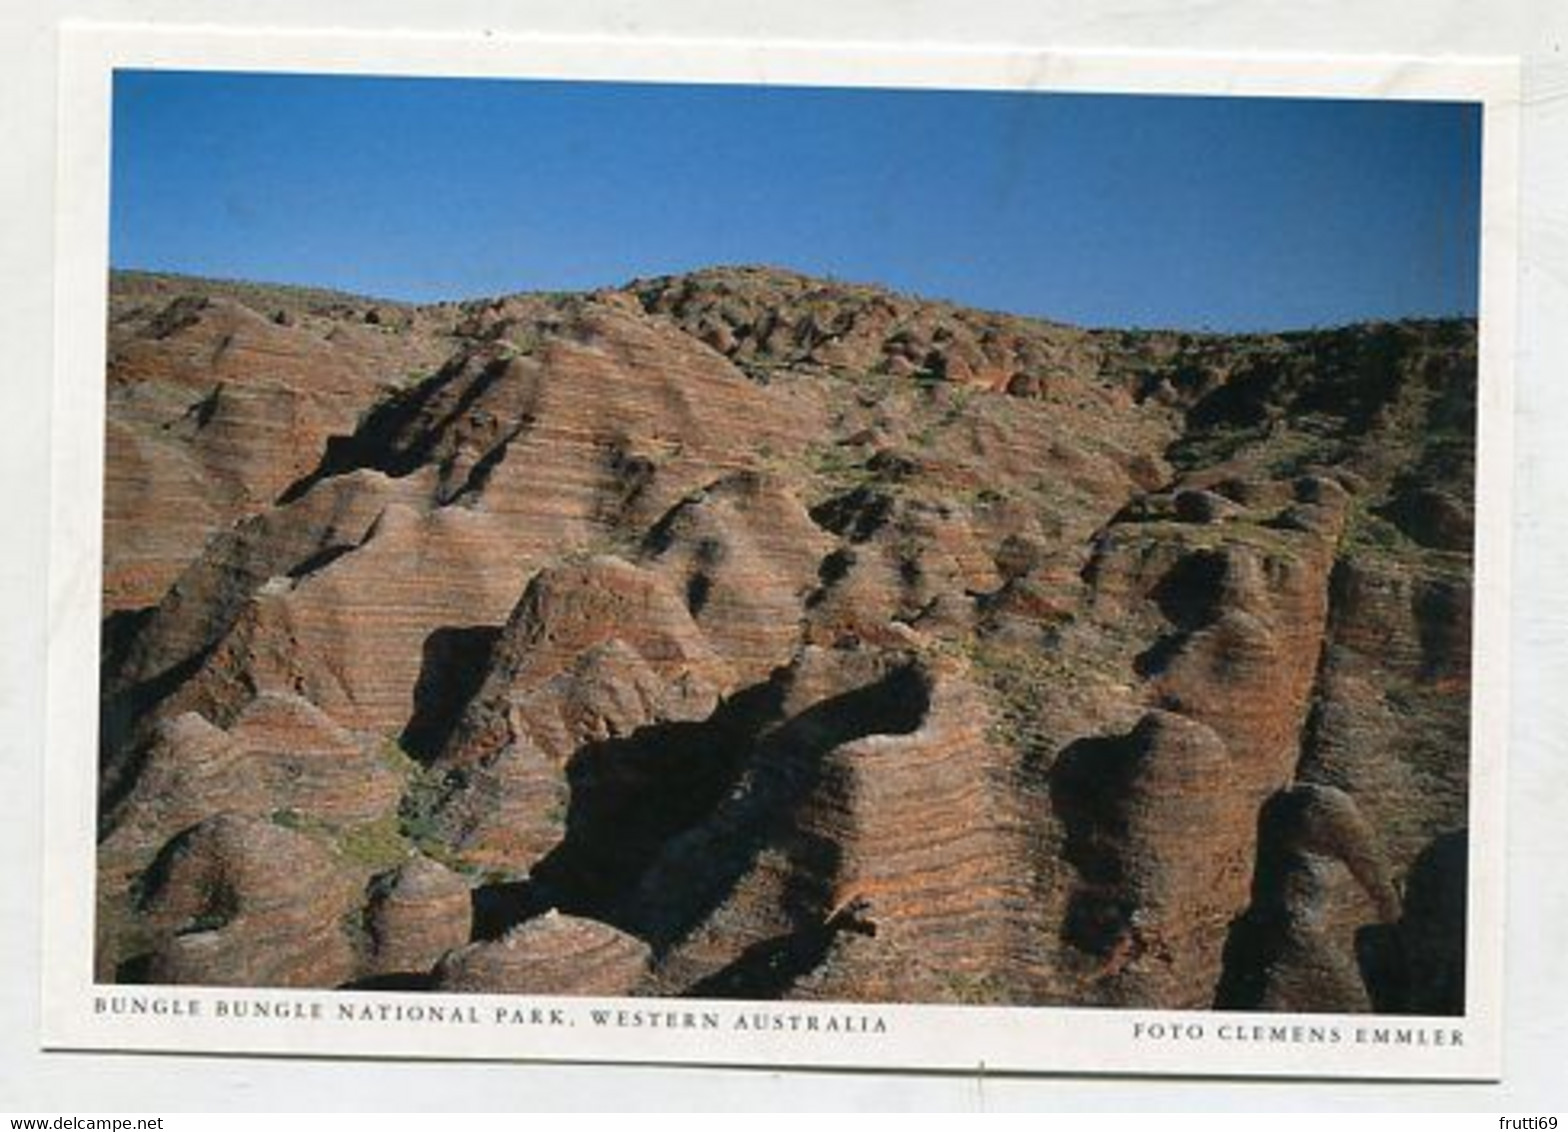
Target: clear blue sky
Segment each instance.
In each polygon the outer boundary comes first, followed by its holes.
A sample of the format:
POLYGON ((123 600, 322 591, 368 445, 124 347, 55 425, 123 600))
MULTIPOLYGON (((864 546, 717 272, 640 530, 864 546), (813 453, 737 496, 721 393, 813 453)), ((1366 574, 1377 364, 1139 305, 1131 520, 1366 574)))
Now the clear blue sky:
POLYGON ((1479 107, 1460 104, 394 79, 135 71, 116 74, 110 259, 114 266, 317 285, 399 299, 462 298, 523 290, 587 288, 720 263, 766 263, 980 306, 1095 325, 1252 329, 1328 325, 1369 318, 1476 312, 1481 134, 1479 107))

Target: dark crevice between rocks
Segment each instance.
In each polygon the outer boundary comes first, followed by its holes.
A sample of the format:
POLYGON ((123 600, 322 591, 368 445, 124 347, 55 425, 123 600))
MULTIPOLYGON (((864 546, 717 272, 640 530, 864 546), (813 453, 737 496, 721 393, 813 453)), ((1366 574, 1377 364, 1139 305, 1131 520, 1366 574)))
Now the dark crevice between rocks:
POLYGON ((1297 758, 1292 777, 1296 782, 1311 781, 1321 777, 1314 767, 1315 753, 1319 750, 1331 700, 1328 690, 1328 682, 1335 649, 1334 642, 1343 613, 1346 579, 1344 559, 1338 557, 1329 571, 1325 615, 1319 638, 1319 651, 1301 732, 1297 758))
POLYGON ((119 610, 110 613, 102 620, 100 636, 100 672, 106 675, 121 670, 137 637, 146 628, 159 606, 155 604, 135 609, 119 610))
POLYGON ((1373 1013, 1395 1014, 1404 1012, 1403 1007, 1409 996, 1407 963, 1398 926, 1387 924, 1370 924, 1356 929, 1353 945, 1357 968, 1366 987, 1373 1013))
POLYGON ((713 583, 712 576, 698 571, 688 577, 685 589, 686 607, 693 618, 699 616, 705 607, 711 594, 713 583))
POLYGON ((493 359, 468 381, 445 411, 433 421, 423 419, 432 414, 437 395, 462 378, 471 356, 453 358, 436 373, 407 390, 396 393, 372 409, 352 435, 330 437, 317 468, 288 486, 275 501, 280 507, 300 499, 322 480, 362 468, 375 469, 395 478, 409 475, 429 460, 436 445, 452 424, 461 418, 507 370, 507 359, 493 359))
POLYGON ((829 953, 835 935, 825 929, 807 930, 762 941, 749 947, 735 962, 696 983, 684 993, 685 998, 779 1000, 802 977, 821 965, 829 953))
POLYGON ((1328 726, 1331 700, 1324 690, 1331 653, 1331 646, 1325 642, 1314 678, 1313 689, 1308 701, 1308 710, 1303 724, 1299 749, 1292 777, 1294 782, 1315 782, 1340 787, 1344 785, 1339 776, 1325 773, 1318 759, 1325 731, 1328 726))
POLYGON ((1163 635, 1152 645, 1138 654, 1133 661, 1134 672, 1146 680, 1162 673, 1180 652, 1191 634, 1185 633, 1176 633, 1163 635))
POLYGON ((863 917, 861 908, 857 906, 842 910, 826 919, 809 922, 795 932, 761 941, 748 947, 737 960, 712 975, 698 981, 683 993, 684 997, 765 1001, 782 999, 803 978, 823 966, 846 936, 876 936, 875 924, 863 917))
POLYGON ((731 896, 766 848, 783 857, 786 879, 781 910, 807 937, 828 916, 840 863, 840 847, 833 841, 798 827, 800 810, 816 795, 843 797, 850 784, 837 780, 828 753, 848 742, 873 735, 911 734, 922 725, 930 708, 930 690, 925 674, 912 665, 894 669, 868 684, 828 698, 766 728, 748 755, 744 776, 701 825, 668 842, 623 910, 624 925, 651 943, 658 957, 706 920, 731 896))
POLYGON ((195 433, 202 430, 211 422, 220 406, 225 386, 220 382, 205 396, 187 408, 179 418, 163 423, 161 429, 172 432, 178 428, 181 432, 195 433))
POLYGON ((532 868, 527 879, 500 881, 476 887, 471 894, 474 940, 497 940, 513 927, 555 908, 572 915, 598 919, 630 931, 620 911, 625 897, 666 842, 702 820, 736 782, 759 731, 777 716, 784 689, 777 678, 732 694, 706 721, 651 724, 624 737, 588 744, 573 754, 567 765, 570 797, 563 840, 532 868))
POLYGON ((1125 796, 1144 756, 1135 731, 1125 735, 1091 737, 1075 741, 1063 749, 1050 770, 1049 784, 1051 807, 1065 834, 1062 854, 1077 876, 1062 926, 1062 939, 1079 951, 1096 956, 1106 956, 1126 929, 1134 907, 1126 891, 1126 867, 1123 859, 1126 821, 1125 796))
POLYGON ((833 497, 809 509, 808 515, 818 526, 853 543, 865 542, 891 518, 894 502, 892 495, 865 487, 858 487, 847 493, 833 497))
POLYGON ((156 708, 202 668, 211 652, 211 648, 200 651, 152 678, 104 696, 100 701, 99 732, 100 779, 99 786, 99 820, 101 827, 115 807, 131 789, 145 760, 151 740, 142 723, 153 718, 156 708))
POLYGON ((1466 989, 1466 939, 1468 868, 1467 830, 1460 830, 1434 837, 1416 858, 1406 882, 1403 913, 1397 925, 1372 925, 1358 932, 1356 943, 1357 958, 1376 1012, 1458 1017, 1465 1013, 1466 989))
POLYGON ((1176 627, 1176 632, 1163 635, 1133 659, 1134 672, 1141 677, 1151 678, 1164 671, 1190 637, 1219 618, 1223 611, 1226 579, 1230 568, 1227 556, 1222 552, 1204 549, 1192 552, 1176 562, 1149 594, 1166 620, 1176 627))
POLYGON ((220 384, 215 386, 210 394, 191 408, 189 414, 195 427, 199 430, 207 426, 216 414, 221 402, 224 386, 220 384))
POLYGON ((1186 412, 1184 441, 1194 434, 1251 428, 1266 423, 1280 386, 1284 383, 1285 367, 1279 359, 1266 359, 1252 363, 1197 400, 1186 412))
POLYGON ((826 555, 818 565, 818 579, 819 585, 811 590, 804 600, 805 609, 810 610, 819 606, 835 586, 846 578, 856 561, 855 551, 847 548, 838 548, 826 555))
POLYGON ((495 471, 507 457, 511 445, 525 430, 531 422, 526 420, 509 431, 482 456, 470 469, 461 486, 440 502, 444 505, 461 504, 477 498, 484 490, 495 471))
POLYGON ((1446 677, 1467 677, 1469 672, 1469 649, 1472 597, 1470 586, 1433 582, 1419 586, 1414 599, 1414 610, 1421 651, 1422 679, 1434 680, 1446 677))
POLYGON ((358 548, 356 544, 334 544, 322 548, 294 565, 287 572, 287 577, 298 580, 324 569, 336 560, 358 548))
POLYGON ((1344 421, 1350 433, 1361 434, 1373 428, 1384 409, 1393 403, 1410 376, 1404 363, 1413 344, 1408 330, 1393 325, 1350 329, 1329 335, 1319 347, 1309 381, 1298 375, 1289 410, 1293 415, 1328 413, 1344 421))
POLYGON ((704 498, 704 493, 695 493, 678 502, 667 510, 648 530, 641 540, 641 553, 654 557, 662 555, 674 545, 677 524, 689 508, 704 498))
POLYGON ((1271 797, 1260 809, 1257 825, 1257 851, 1249 905, 1231 924, 1222 952, 1221 976, 1215 991, 1214 1008, 1222 1010, 1261 1010, 1270 985, 1271 972, 1283 955, 1288 942, 1292 912, 1285 894, 1291 890, 1291 875, 1304 867, 1286 832, 1292 826, 1289 795, 1283 791, 1271 797))
POLYGON ((1421 547, 1468 555, 1472 550, 1474 538, 1474 518, 1468 500, 1463 498, 1465 489, 1448 492, 1432 487, 1434 479, 1439 483, 1454 477, 1437 475, 1419 476, 1410 472, 1398 475, 1389 491, 1389 502, 1373 509, 1373 513, 1393 524, 1402 534, 1421 547))
POLYGON ((768 843, 776 843, 792 865, 785 896, 786 912, 806 929, 822 922, 832 883, 818 883, 838 870, 838 846, 787 827, 795 811, 823 782, 822 756, 842 743, 868 735, 910 733, 922 724, 930 695, 919 672, 903 667, 869 685, 829 698, 788 719, 781 716, 786 671, 731 697, 705 722, 654 724, 625 738, 587 745, 567 764, 571 795, 564 839, 534 867, 528 880, 481 887, 474 896, 476 936, 495 938, 517 923, 551 908, 605 922, 645 939, 660 953, 719 908, 768 843))
POLYGON ((158 340, 166 339, 200 321, 201 314, 210 306, 210 299, 194 295, 180 295, 172 300, 148 321, 140 336, 144 338, 158 340))
POLYGON ((145 951, 122 960, 115 968, 115 983, 125 985, 145 985, 151 983, 151 965, 155 954, 151 951, 145 951))
POLYGON ((422 646, 420 671, 414 690, 414 710, 398 741, 403 750, 420 763, 427 765, 434 760, 450 737, 469 702, 480 689, 502 631, 500 626, 444 626, 428 634, 422 646))
POLYGON ((471 890, 470 903, 472 917, 471 939, 476 942, 498 940, 512 927, 548 912, 555 905, 549 887, 530 879, 510 881, 496 881, 479 885, 471 890))
POLYGON ((1168 571, 1152 591, 1151 596, 1165 618, 1179 629, 1192 633, 1213 622, 1220 614, 1229 562, 1225 553, 1208 550, 1197 550, 1183 557, 1168 571))
MULTIPOLYGON (((1391 1014, 1456 1015, 1464 1013, 1467 860, 1465 830, 1437 836, 1418 857, 1409 874, 1399 921, 1363 924, 1346 940, 1373 1012, 1391 1014)), ((1232 922, 1222 955, 1222 972, 1213 1002, 1217 1010, 1256 1010, 1268 1008, 1267 998, 1278 968, 1299 944, 1301 902, 1313 900, 1321 885, 1302 847, 1307 798, 1299 792, 1287 790, 1275 795, 1260 809, 1257 858, 1250 906, 1232 922)), ((1352 848, 1337 858, 1356 876, 1352 848)))
MULTIPOLYGON (((696 508, 718 493, 738 487, 744 490, 753 473, 741 472, 719 478, 689 493, 666 510, 641 537, 639 551, 647 557, 658 558, 670 550, 681 533, 682 522, 696 508)), ((622 495, 611 513, 600 516, 603 521, 613 524, 625 521, 633 505, 641 496, 657 472, 656 465, 642 457, 627 457, 622 453, 612 459, 612 470, 621 486, 622 495)), ((705 539, 698 549, 699 561, 705 565, 715 565, 724 548, 712 539, 705 539)))
POLYGON ((609 471, 618 489, 612 513, 605 518, 613 525, 624 521, 648 492, 658 474, 658 465, 651 457, 630 450, 626 443, 614 445, 609 457, 609 471))
POLYGON ((760 729, 778 712, 783 687, 772 681, 746 689, 728 699, 705 721, 652 724, 625 737, 589 744, 573 754, 566 767, 570 793, 565 835, 559 845, 533 868, 530 883, 546 903, 567 913, 604 920, 623 928, 620 902, 667 840, 699 823, 734 786, 760 729))
MULTIPOLYGON (((220 930, 239 914, 240 899, 221 862, 216 862, 210 873, 201 878, 203 902, 199 912, 175 928, 175 935, 220 930)), ((163 847, 133 884, 131 896, 138 912, 147 912, 169 883, 175 867, 190 851, 191 843, 201 828, 199 823, 180 832, 163 847)))

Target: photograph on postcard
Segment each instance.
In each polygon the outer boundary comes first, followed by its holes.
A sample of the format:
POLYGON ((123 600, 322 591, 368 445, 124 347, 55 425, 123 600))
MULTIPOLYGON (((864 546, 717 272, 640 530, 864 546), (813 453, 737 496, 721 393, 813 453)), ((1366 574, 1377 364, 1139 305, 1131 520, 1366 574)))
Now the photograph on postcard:
POLYGON ((1438 1046, 1467 1013, 1472 723, 1483 108, 1478 101, 356 75, 137 68, 112 72, 92 976, 102 1013, 153 987, 305 992, 461 1013, 474 996, 588 997, 683 1012, 789 1003, 884 1027, 873 1007, 1001 1008, 1070 1017, 1126 1010, 1263 1034, 1277 1016, 1349 1044, 1355 1019, 1425 1018, 1438 1046))

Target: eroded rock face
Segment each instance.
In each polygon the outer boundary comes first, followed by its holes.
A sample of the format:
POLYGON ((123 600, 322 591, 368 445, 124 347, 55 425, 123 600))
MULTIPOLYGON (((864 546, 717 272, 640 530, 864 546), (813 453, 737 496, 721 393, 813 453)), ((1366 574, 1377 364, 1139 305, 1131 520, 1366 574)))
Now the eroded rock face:
POLYGON ((435 988, 445 991, 524 994, 572 994, 618 996, 636 993, 645 979, 650 953, 646 943, 599 922, 549 912, 515 928, 498 941, 477 943, 448 954, 435 969, 435 988))
POLYGON ((1252 848, 1244 816, 1251 808, 1232 794, 1237 771, 1225 742, 1205 724, 1171 712, 1152 711, 1125 736, 1080 741, 1063 752, 1052 776, 1053 803, 1066 832, 1064 856, 1077 874, 1063 930, 1072 946, 1099 961, 1086 976, 1092 984, 1125 984, 1122 993, 1173 1008, 1202 1007, 1221 970, 1220 932, 1245 890, 1251 869, 1252 848))
POLYGON ((105 611, 131 610, 155 603, 215 530, 266 507, 314 465, 329 436, 350 431, 358 414, 379 394, 446 356, 446 337, 423 317, 377 333, 354 325, 344 309, 281 322, 218 286, 193 295, 175 281, 144 276, 117 277, 110 313, 105 533, 112 550, 105 579, 105 611))
POLYGON ((346 980, 355 969, 355 958, 344 919, 353 906, 353 896, 326 853, 309 838, 261 820, 220 813, 171 842, 148 871, 143 907, 146 923, 164 937, 151 956, 147 976, 151 981, 236 986, 331 986, 346 980))
MULTIPOLYGON (((494 648, 489 673, 435 764, 450 786, 435 815, 449 841, 490 865, 536 860, 566 835, 574 791, 571 774, 588 775, 622 749, 658 763, 674 739, 657 745, 647 738, 652 731, 679 737, 682 726, 708 717, 735 683, 732 672, 694 623, 687 607, 659 574, 613 557, 595 557, 584 564, 545 569, 532 581, 494 648)), ((630 771, 660 789, 661 767, 631 766, 630 771)))
MULTIPOLYGON (((1401 919, 1401 904, 1381 842, 1351 796, 1332 787, 1305 784, 1279 792, 1263 809, 1252 905, 1231 931, 1226 981, 1219 987, 1218 1006, 1251 1009, 1364 1011, 1372 1005, 1372 993, 1385 974, 1374 967, 1369 943, 1401 919)), ((1398 964, 1390 954, 1384 963, 1398 964)))
POLYGON ((637 282, 619 290, 414 308, 315 293, 141 276, 116 278, 111 315, 98 972, 103 979, 542 993, 1439 1012, 1462 1010, 1475 328, 1462 322, 1380 324, 1304 334, 1244 337, 1082 330, 747 267, 637 282))
POLYGON ((471 938, 471 886, 460 876, 428 858, 418 858, 373 881, 366 910, 365 928, 369 938, 368 959, 364 971, 373 977, 427 972, 448 952, 463 948, 471 938))

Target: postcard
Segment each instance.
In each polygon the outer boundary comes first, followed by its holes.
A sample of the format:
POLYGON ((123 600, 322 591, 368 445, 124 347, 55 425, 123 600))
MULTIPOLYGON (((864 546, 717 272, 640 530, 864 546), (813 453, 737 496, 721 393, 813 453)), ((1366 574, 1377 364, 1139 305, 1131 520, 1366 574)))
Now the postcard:
POLYGON ((930 1069, 953 1071, 1480 1079, 1499 1073, 1516 73, 1507 61, 1221 57, 209 31, 80 25, 63 37, 44 1033, 47 1048, 930 1069))

